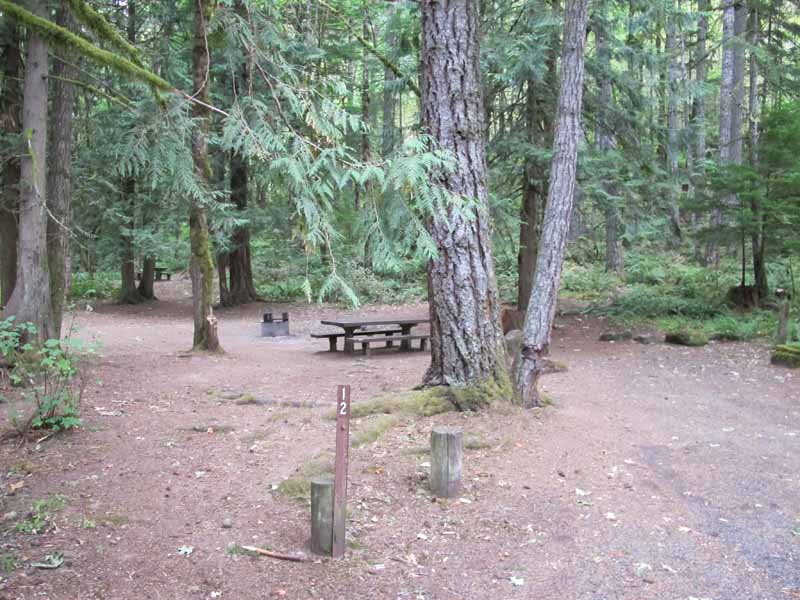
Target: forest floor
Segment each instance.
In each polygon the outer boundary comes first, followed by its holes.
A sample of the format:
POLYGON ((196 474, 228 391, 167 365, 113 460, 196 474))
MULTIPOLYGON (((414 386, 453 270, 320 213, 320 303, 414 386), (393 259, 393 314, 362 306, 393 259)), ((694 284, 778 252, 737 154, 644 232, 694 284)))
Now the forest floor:
MULTIPOLYGON (((376 440, 352 449, 349 486, 349 549, 345 559, 295 563, 240 554, 240 544, 308 554, 309 512, 307 504, 280 493, 278 485, 297 470, 333 450, 334 426, 330 418, 337 384, 350 383, 355 405, 383 392, 407 390, 420 382, 429 360, 427 353, 379 353, 373 358, 324 352, 328 342, 307 337, 320 329, 319 319, 350 314, 334 306, 270 305, 273 312, 291 311, 291 338, 258 338, 262 304, 217 312, 225 355, 186 354, 193 332, 187 280, 156 284, 160 301, 131 308, 104 304, 76 315, 81 336, 102 342, 84 397, 84 428, 36 444, 2 443, 0 453, 0 599, 108 599, 283 598, 296 599, 609 599, 723 600, 800 598, 800 374, 770 366, 767 346, 747 343, 714 343, 703 348, 597 342, 605 323, 578 315, 559 318, 552 355, 570 369, 544 377, 543 387, 554 403, 541 411, 499 407, 482 413, 362 418, 353 423, 353 437, 383 430, 376 440), (465 430, 465 487, 461 499, 434 502, 426 489, 427 444, 433 424, 455 424, 465 430), (51 525, 38 536, 15 530, 36 501, 59 497, 39 508, 51 525), (29 566, 61 551, 65 562, 54 570, 29 566)), ((359 314, 425 316, 425 306, 365 306, 359 314)))

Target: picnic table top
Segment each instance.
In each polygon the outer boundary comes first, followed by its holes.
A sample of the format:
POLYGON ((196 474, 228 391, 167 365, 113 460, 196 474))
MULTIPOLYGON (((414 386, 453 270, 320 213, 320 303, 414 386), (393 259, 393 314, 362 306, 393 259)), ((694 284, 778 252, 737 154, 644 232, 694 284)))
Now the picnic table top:
POLYGON ((373 319, 369 320, 365 319, 328 320, 322 320, 320 324, 336 326, 346 329, 371 325, 416 325, 430 322, 430 318, 388 318, 386 319, 373 319))

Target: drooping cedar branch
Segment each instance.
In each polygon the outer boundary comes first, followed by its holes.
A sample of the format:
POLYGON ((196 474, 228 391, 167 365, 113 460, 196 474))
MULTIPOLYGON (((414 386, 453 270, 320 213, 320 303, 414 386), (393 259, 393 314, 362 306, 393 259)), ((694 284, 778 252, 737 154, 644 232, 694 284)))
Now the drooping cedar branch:
POLYGON ((129 110, 133 109, 132 101, 125 96, 112 94, 84 81, 80 80, 49 75, 47 79, 62 81, 66 83, 80 87, 92 93, 105 98, 129 110))
POLYGON ((141 67, 143 64, 140 51, 134 45, 129 42, 101 15, 82 0, 68 0, 74 15, 79 20, 98 36, 109 43, 118 50, 126 54, 134 64, 141 67))
POLYGON ((15 3, 5 0, 0 0, 0 9, 12 18, 37 31, 39 34, 57 44, 69 46, 88 58, 115 70, 123 74, 151 85, 153 88, 167 92, 177 92, 176 88, 171 84, 151 71, 115 53, 99 48, 90 42, 44 18, 39 17, 15 3))
POLYGON ((402 72, 398 66, 393 63, 386 57, 373 45, 350 26, 345 16, 340 11, 323 0, 319 0, 319 3, 327 8, 337 15, 343 18, 343 21, 348 30, 354 37, 368 52, 374 56, 388 69, 396 76, 404 81, 409 88, 419 97, 420 93, 419 88, 408 75, 402 72))

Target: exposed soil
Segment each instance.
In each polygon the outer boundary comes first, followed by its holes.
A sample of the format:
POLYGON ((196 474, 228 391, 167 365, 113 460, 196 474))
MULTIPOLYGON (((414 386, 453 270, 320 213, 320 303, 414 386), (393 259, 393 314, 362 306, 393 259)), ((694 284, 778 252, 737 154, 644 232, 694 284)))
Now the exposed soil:
MULTIPOLYGON (((702 348, 596 342, 604 323, 579 317, 560 318, 552 355, 570 370, 546 376, 543 387, 555 404, 532 412, 503 406, 484 413, 402 418, 375 441, 351 450, 348 535, 351 544, 345 559, 296 563, 238 554, 230 544, 251 545, 286 553, 307 552, 309 507, 272 489, 301 466, 333 449, 334 424, 329 418, 337 384, 350 383, 355 404, 382 392, 408 390, 420 381, 429 360, 426 353, 378 353, 374 358, 326 353, 327 341, 309 339, 308 333, 322 330, 319 319, 349 314, 334 306, 269 305, 273 312, 291 312, 292 338, 258 338, 262 305, 217 312, 225 355, 186 354, 193 324, 186 280, 156 284, 160 302, 134 307, 103 305, 75 317, 84 338, 96 337, 103 345, 84 398, 84 429, 24 447, 13 441, 0 446, 0 569, 0 598, 103 599, 287 598, 296 599, 407 598, 417 599, 506 598, 719 600, 800 598, 800 374, 770 365, 766 346, 717 342, 702 348), (425 450, 433 424, 461 425, 469 442, 465 455, 465 489, 460 500, 434 502, 426 489, 425 450), (67 498, 44 534, 25 534, 15 530, 35 501, 54 494, 67 498), (64 564, 49 570, 29 566, 56 551, 64 552, 64 564), (182 546, 194 549, 187 557, 178 552, 182 546)), ((361 314, 425 315, 425 306, 365 307, 361 314)), ((371 425, 367 417, 353 424, 354 435, 371 425)))

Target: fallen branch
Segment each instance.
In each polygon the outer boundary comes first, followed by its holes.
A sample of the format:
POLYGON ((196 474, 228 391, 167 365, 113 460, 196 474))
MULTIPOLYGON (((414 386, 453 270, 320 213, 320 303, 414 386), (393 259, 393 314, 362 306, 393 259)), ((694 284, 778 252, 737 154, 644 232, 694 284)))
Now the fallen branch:
POLYGON ((252 546, 242 546, 242 549, 251 552, 264 556, 281 560, 285 560, 295 562, 308 562, 308 558, 304 555, 291 555, 274 552, 252 546))

